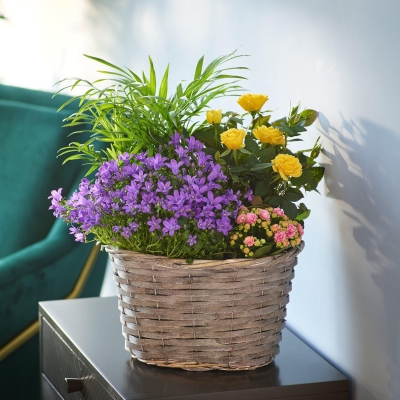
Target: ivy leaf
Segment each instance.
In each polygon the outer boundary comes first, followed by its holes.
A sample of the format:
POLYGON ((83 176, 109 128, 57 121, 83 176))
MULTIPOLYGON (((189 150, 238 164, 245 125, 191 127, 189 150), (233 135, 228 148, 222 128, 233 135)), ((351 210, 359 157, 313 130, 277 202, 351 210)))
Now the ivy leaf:
POLYGON ((295 188, 291 188, 287 190, 284 196, 285 199, 289 201, 294 202, 298 201, 305 196, 303 194, 299 189, 295 188))
POLYGON ((320 182, 324 175, 325 169, 324 167, 313 167, 311 170, 313 174, 314 179, 318 182, 320 182))
POLYGON ((215 140, 215 136, 214 127, 207 127, 207 128, 194 131, 192 135, 198 140, 202 142, 207 148, 213 148, 218 150, 222 150, 222 146, 221 146, 220 142, 215 140))
POLYGON ((304 119, 305 121, 305 126, 310 126, 316 120, 318 116, 318 112, 314 110, 310 109, 305 109, 307 110, 303 110, 300 114, 300 118, 304 119))
POLYGON ((254 128, 257 128, 263 125, 269 125, 268 123, 271 117, 271 115, 266 116, 257 118, 254 122, 254 128))
POLYGON ((259 156, 260 150, 259 146, 255 140, 250 136, 246 136, 245 141, 245 146, 247 150, 257 157, 259 156))
POLYGON ((264 199, 264 202, 269 205, 275 207, 279 206, 281 203, 282 199, 283 198, 277 195, 272 195, 274 196, 269 196, 264 199))
POLYGON ((270 245, 267 245, 257 249, 253 254, 253 258, 259 258, 269 254, 272 250, 273 248, 273 244, 268 244, 270 245))
POLYGON ((276 151, 274 146, 268 146, 260 151, 259 158, 261 162, 266 163, 270 162, 271 160, 275 158, 276 151))
POLYGON ((264 196, 268 193, 269 189, 269 188, 266 182, 264 181, 260 181, 256 184, 254 194, 257 196, 264 196))
POLYGON ((309 169, 304 169, 302 174, 300 177, 296 178, 291 178, 291 183, 296 186, 298 187, 303 186, 310 182, 313 179, 314 175, 309 169))
POLYGON ((295 204, 291 202, 284 198, 281 204, 281 205, 286 215, 291 219, 295 219, 298 213, 298 210, 295 204))
POLYGON ((300 213, 296 216, 296 220, 300 221, 303 220, 304 220, 309 217, 309 216, 311 212, 311 210, 308 210, 300 213))

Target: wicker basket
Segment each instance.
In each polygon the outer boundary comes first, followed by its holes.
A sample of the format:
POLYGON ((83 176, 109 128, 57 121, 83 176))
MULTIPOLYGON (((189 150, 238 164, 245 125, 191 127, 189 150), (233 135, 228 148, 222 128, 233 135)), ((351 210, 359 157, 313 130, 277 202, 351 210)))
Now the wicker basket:
POLYGON ((298 255, 304 246, 303 241, 300 246, 278 255, 255 259, 234 259, 219 261, 196 260, 191 266, 184 261, 105 247, 111 258, 114 271, 114 279, 117 284, 123 334, 126 340, 125 346, 132 356, 147 364, 201 371, 213 369, 228 370, 251 370, 271 363, 279 352, 279 346, 290 290, 298 255))

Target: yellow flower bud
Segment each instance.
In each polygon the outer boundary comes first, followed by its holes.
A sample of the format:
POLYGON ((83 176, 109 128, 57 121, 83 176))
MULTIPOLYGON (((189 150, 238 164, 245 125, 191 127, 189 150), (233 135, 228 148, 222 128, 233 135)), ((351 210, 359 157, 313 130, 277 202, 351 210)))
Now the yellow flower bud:
POLYGON ((274 126, 267 127, 263 125, 253 130, 253 135, 259 140, 263 143, 274 145, 280 145, 284 146, 285 144, 285 139, 282 132, 278 129, 273 127, 274 126))
POLYGON ((273 236, 273 232, 269 231, 266 232, 266 233, 268 237, 272 237, 273 236))
POLYGON ((245 147, 245 144, 243 143, 246 133, 243 129, 237 129, 233 128, 226 131, 221 134, 221 141, 228 149, 235 150, 245 147))
POLYGON ((246 223, 244 226, 245 231, 246 230, 249 230, 250 228, 250 224, 246 223))
POLYGON ((238 103, 244 110, 249 112, 260 111, 265 102, 268 100, 268 96, 263 94, 255 94, 250 93, 246 94, 243 94, 237 101, 238 103))
POLYGON ((230 243, 230 245, 233 245, 231 246, 235 245, 235 241, 233 240, 231 240, 230 243))
POLYGON ((287 180, 291 177, 300 177, 302 174, 302 167, 300 163, 299 159, 291 155, 285 154, 280 154, 275 157, 275 159, 271 161, 273 165, 272 167, 275 172, 279 173, 283 180, 287 180))
POLYGON ((267 221, 263 221, 261 224, 261 225, 263 228, 267 228, 268 224, 267 225, 267 221))
POLYGON ((243 251, 246 255, 247 254, 250 252, 249 247, 248 249, 247 247, 243 249, 243 251))
POLYGON ((254 242, 255 247, 256 246, 260 246, 260 240, 259 242, 258 240, 254 242))
POLYGON ((206 113, 206 118, 208 123, 211 124, 218 124, 221 122, 222 118, 222 110, 220 109, 218 110, 207 110, 206 113))
POLYGON ((253 256, 253 252, 249 252, 249 254, 248 254, 251 258, 253 256))

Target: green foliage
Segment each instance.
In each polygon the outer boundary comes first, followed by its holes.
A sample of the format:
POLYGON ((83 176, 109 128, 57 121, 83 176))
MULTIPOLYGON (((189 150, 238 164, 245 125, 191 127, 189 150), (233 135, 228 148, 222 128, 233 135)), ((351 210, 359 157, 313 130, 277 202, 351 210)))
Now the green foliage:
POLYGON ((316 159, 322 149, 318 139, 312 149, 305 150, 294 153, 288 147, 292 141, 302 141, 301 136, 319 115, 316 111, 310 109, 300 110, 300 103, 296 106, 291 108, 288 116, 272 121, 269 111, 264 112, 260 111, 247 113, 241 115, 226 111, 220 125, 207 125, 199 127, 193 132, 194 136, 208 148, 208 154, 214 154, 216 160, 221 163, 224 171, 230 179, 230 186, 235 190, 240 190, 244 192, 251 190, 254 195, 251 205, 261 207, 271 206, 282 208, 287 216, 291 219, 303 220, 309 216, 310 212, 303 203, 296 205, 304 196, 303 192, 315 191, 324 174, 324 167, 317 166, 316 159), (290 176, 285 180, 273 167, 273 163, 276 157, 281 154, 295 157, 301 166, 301 175, 296 177, 290 176), (245 132, 244 147, 237 150, 232 150, 224 146, 213 137, 213 129, 220 135, 232 128, 237 129, 243 128, 245 132), (259 140, 253 135, 253 130, 262 127, 278 129, 279 136, 283 138, 279 143, 269 140, 259 140), (245 126, 243 121, 250 116, 251 120, 249 124, 245 126))
MULTIPOLYGON (((200 115, 212 100, 224 96, 233 95, 242 88, 236 84, 245 77, 230 73, 234 70, 248 69, 244 67, 222 68, 222 65, 243 56, 232 53, 217 58, 204 68, 203 66, 204 56, 199 60, 196 67, 193 80, 183 84, 179 83, 174 92, 169 96, 169 64, 166 69, 158 87, 156 74, 152 59, 148 57, 150 66, 148 75, 142 72, 141 77, 127 68, 121 68, 100 58, 85 55, 108 69, 98 71, 105 77, 92 82, 77 78, 68 78, 58 83, 70 83, 55 94, 57 94, 69 88, 83 87, 87 90, 82 94, 74 97, 63 105, 61 109, 74 101, 79 101, 79 110, 66 119, 66 126, 79 127, 75 134, 90 132, 90 138, 81 142, 76 141, 59 151, 61 156, 67 156, 64 162, 72 160, 84 160, 92 171, 99 167, 104 161, 115 158, 115 154, 126 152, 135 153, 148 149, 150 156, 158 149, 160 144, 165 144, 172 132, 177 131, 187 137, 195 131, 199 124, 191 122, 193 118, 200 115), (107 146, 105 150, 99 150, 101 142, 107 146)), ((218 143, 208 143, 219 150, 218 143)), ((235 123, 235 117, 231 116, 230 123, 235 123)), ((207 129, 202 136, 206 141, 207 129)))

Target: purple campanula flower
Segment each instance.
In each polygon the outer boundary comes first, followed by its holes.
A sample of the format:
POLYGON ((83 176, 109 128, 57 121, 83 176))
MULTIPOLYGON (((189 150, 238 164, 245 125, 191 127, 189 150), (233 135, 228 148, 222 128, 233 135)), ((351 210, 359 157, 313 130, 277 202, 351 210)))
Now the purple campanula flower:
POLYGON ((219 196, 215 197, 214 196, 213 192, 209 191, 207 194, 207 203, 211 206, 219 210, 223 209, 222 208, 221 203, 224 199, 224 197, 223 196, 219 196))
POLYGON ((207 228, 207 221, 208 223, 207 219, 203 218, 200 218, 197 223, 197 227, 202 230, 206 230, 207 228))
POLYGON ((128 227, 124 227, 122 230, 121 235, 125 237, 127 239, 129 239, 132 234, 129 228, 128 227))
POLYGON ((162 193, 165 194, 169 193, 172 187, 170 182, 169 181, 165 183, 159 181, 157 184, 157 187, 156 192, 162 193))
POLYGON ((113 232, 117 232, 121 230, 121 226, 113 226, 112 228, 113 232))
POLYGON ((141 162, 144 162, 142 161, 146 160, 148 153, 148 151, 145 151, 147 152, 137 154, 133 156, 135 159, 141 162))
POLYGON ((197 235, 188 235, 188 237, 187 244, 188 242, 189 246, 194 246, 192 245, 196 244, 197 240, 197 235))
POLYGON ((140 205, 140 210, 141 212, 146 214, 150 214, 152 213, 151 206, 146 200, 142 200, 141 204, 140 205))
POLYGON ((75 241, 78 242, 84 242, 84 241, 86 237, 86 235, 84 233, 80 232, 74 234, 75 238, 75 241))
POLYGON ((139 226, 136 222, 133 222, 129 223, 129 228, 135 232, 136 232, 139 227, 139 226))
POLYGON ((165 165, 169 167, 174 175, 177 175, 179 172, 179 166, 180 168, 183 164, 183 162, 182 161, 178 162, 174 159, 172 159, 170 163, 165 163, 165 165))
MULTIPOLYGON (((200 151, 198 153, 198 164, 199 166, 203 166, 206 165, 207 161, 213 160, 212 159, 212 157, 205 154, 204 152, 200 151)), ((218 163, 217 165, 219 165, 218 163)))
POLYGON ((217 231, 223 233, 224 235, 228 235, 229 232, 232 228, 232 226, 230 222, 230 219, 226 217, 222 217, 222 218, 217 220, 216 223, 216 227, 217 231))
POLYGON ((186 197, 182 196, 182 193, 175 189, 173 195, 166 195, 167 203, 169 205, 169 209, 172 210, 176 211, 180 209, 182 207, 186 197))
POLYGON ((171 144, 176 147, 177 146, 179 145, 182 138, 182 136, 177 132, 176 132, 171 136, 171 140, 167 143, 170 144, 171 144))
POLYGON ((144 188, 147 192, 151 192, 153 189, 153 183, 152 179, 147 180, 144 184, 144 188))
POLYGON ((249 201, 251 201, 253 198, 253 191, 251 189, 247 189, 249 190, 245 193, 244 198, 245 198, 249 201))
POLYGON ((124 152, 123 154, 119 154, 118 157, 119 160, 123 161, 125 165, 128 165, 131 158, 132 158, 132 154, 127 153, 129 152, 124 152))
POLYGON ((188 150, 190 151, 195 150, 200 150, 203 148, 203 144, 199 141, 194 138, 194 136, 192 136, 188 139, 186 139, 187 145, 188 150))
POLYGON ((69 228, 70 234, 74 234, 74 235, 78 233, 80 233, 80 232, 79 228, 72 226, 73 227, 69 228))
POLYGON ((156 154, 154 157, 150 157, 148 160, 148 165, 156 170, 158 170, 164 166, 164 162, 169 159, 166 157, 162 157, 161 154, 156 154))
POLYGON ((172 217, 173 218, 165 219, 163 222, 162 220, 164 227, 161 232, 165 235, 168 233, 171 236, 173 236, 175 231, 180 229, 180 227, 176 219, 172 217))
POLYGON ((143 173, 143 170, 139 170, 137 173, 132 176, 135 181, 140 183, 144 183, 147 176, 147 174, 143 173))
POLYGON ((153 215, 149 221, 147 221, 147 225, 151 226, 150 227, 149 232, 153 232, 155 230, 161 230, 161 225, 162 219, 157 219, 153 215))
POLYGON ((188 150, 184 148, 184 147, 180 145, 175 148, 175 151, 180 159, 187 158, 188 152, 188 150))
POLYGON ((222 210, 220 214, 222 218, 223 217, 229 218, 231 216, 231 212, 228 211, 224 209, 225 210, 222 210))
POLYGON ((122 167, 122 171, 126 177, 131 177, 139 171, 140 167, 136 164, 130 164, 122 167))
POLYGON ((51 196, 48 197, 48 199, 53 199, 58 202, 62 200, 62 196, 61 193, 63 189, 61 188, 60 188, 56 191, 57 190, 52 190, 51 192, 51 196))
POLYGON ((176 210, 176 212, 174 214, 175 218, 179 218, 180 216, 189 217, 189 214, 191 210, 191 206, 189 205, 183 205, 180 209, 176 210))
POLYGON ((215 216, 214 207, 210 206, 205 206, 202 211, 200 215, 200 216, 208 218, 214 218, 215 216))

